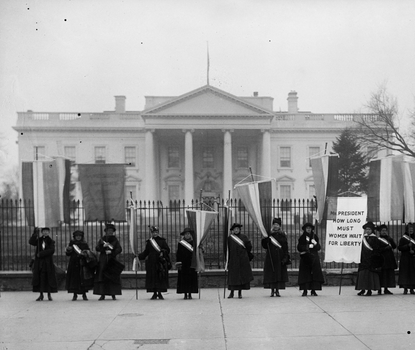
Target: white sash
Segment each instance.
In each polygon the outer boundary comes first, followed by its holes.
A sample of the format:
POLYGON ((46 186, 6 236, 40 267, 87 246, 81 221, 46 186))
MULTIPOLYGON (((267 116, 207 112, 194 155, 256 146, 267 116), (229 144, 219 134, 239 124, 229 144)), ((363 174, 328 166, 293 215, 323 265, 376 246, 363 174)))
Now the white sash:
POLYGON ((272 236, 269 237, 272 244, 279 248, 282 248, 282 245, 278 242, 276 238, 272 236))
POLYGON ((82 252, 80 248, 75 244, 73 244, 73 247, 76 252, 76 253, 80 255, 82 252))
POLYGON ((179 241, 180 245, 181 244, 191 252, 193 252, 193 248, 191 244, 184 240, 179 241))
POLYGON ((230 236, 236 243, 240 245, 244 248, 246 249, 246 248, 243 241, 240 238, 233 234, 230 235, 230 236))
POLYGON ((363 243, 366 248, 372 251, 373 251, 373 249, 367 241, 365 237, 363 239, 363 243))
POLYGON ((378 237, 378 239, 389 246, 391 246, 388 240, 384 238, 380 237, 378 237))
POLYGON ((149 240, 155 250, 160 253, 161 251, 161 249, 156 241, 152 238, 149 239, 149 240))
POLYGON ((415 240, 409 236, 407 235, 403 235, 403 239, 404 238, 413 244, 415 244, 415 240))

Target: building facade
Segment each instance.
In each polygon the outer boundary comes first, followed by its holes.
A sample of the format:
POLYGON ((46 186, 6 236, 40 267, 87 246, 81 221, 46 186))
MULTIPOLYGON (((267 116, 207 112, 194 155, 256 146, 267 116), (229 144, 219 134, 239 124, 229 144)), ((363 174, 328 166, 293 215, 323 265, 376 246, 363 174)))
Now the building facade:
POLYGON ((107 163, 126 163, 126 195, 139 200, 160 200, 166 204, 171 200, 183 199, 188 203, 194 199, 198 199, 201 193, 205 196, 227 198, 236 184, 255 175, 257 179, 275 178, 277 199, 310 199, 315 193, 309 156, 330 152, 334 141, 346 127, 352 127, 356 119, 368 117, 361 114, 320 114, 298 111, 297 93, 293 91, 288 94, 288 107, 286 112, 273 111, 273 97, 259 96, 256 92, 250 97, 238 97, 207 84, 202 87, 179 96, 146 96, 144 111, 126 111, 125 96, 115 96, 115 110, 98 113, 73 113, 19 112, 15 129, 18 133, 19 163, 50 157, 63 156, 72 159, 76 175, 76 164, 107 163))

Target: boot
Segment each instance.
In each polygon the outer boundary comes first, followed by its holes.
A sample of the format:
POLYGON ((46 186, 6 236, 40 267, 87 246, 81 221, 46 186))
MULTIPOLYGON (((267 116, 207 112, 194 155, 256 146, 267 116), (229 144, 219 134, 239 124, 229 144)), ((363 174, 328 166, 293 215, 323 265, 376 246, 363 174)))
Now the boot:
POLYGON ((234 297, 234 292, 232 289, 228 297, 228 299, 230 299, 234 297))
POLYGON ((151 300, 153 300, 157 299, 157 294, 158 293, 154 292, 151 298, 151 300))
POLYGON ((188 293, 188 299, 192 299, 191 293, 188 293))
POLYGON ((410 289, 410 294, 415 294, 415 293, 414 289, 410 289))
POLYGON ((241 299, 242 297, 242 292, 240 289, 238 292, 238 298, 241 299))
POLYGON ((316 292, 314 291, 316 290, 312 290, 311 293, 312 296, 318 296, 316 292))
POLYGON ((274 297, 274 289, 271 289, 271 293, 270 297, 274 297))
POLYGON ((105 295, 101 295, 99 299, 97 300, 101 301, 105 299, 105 295))
POLYGON ((388 288, 385 288, 384 291, 385 296, 386 294, 390 295, 394 295, 393 294, 388 288))
POLYGON ((77 299, 77 295, 75 292, 73 295, 72 301, 76 301, 77 299))
POLYGON ((36 300, 37 301, 42 301, 44 298, 44 296, 42 292, 41 292, 39 296, 36 300))
POLYGON ((158 297, 160 300, 164 300, 164 298, 161 293, 162 292, 158 292, 158 297))
POLYGON ((302 294, 302 296, 307 296, 307 290, 304 290, 302 294))
POLYGON ((51 294, 52 293, 48 293, 48 300, 51 301, 53 300, 51 294))
POLYGON ((278 297, 280 297, 280 294, 278 288, 275 292, 275 296, 278 297))
POLYGON ((368 290, 365 295, 366 296, 371 296, 372 295, 372 291, 370 290, 368 290))
POLYGON ((407 295, 408 291, 407 288, 404 288, 403 294, 406 295, 407 295))
POLYGON ((378 295, 381 295, 382 294, 382 290, 380 288, 378 291, 378 295))
POLYGON ((362 296, 365 294, 365 290, 361 290, 357 295, 362 296))
POLYGON ((187 300, 188 298, 187 293, 184 293, 184 299, 187 300))
POLYGON ((86 293, 82 293, 84 294, 82 296, 83 300, 87 301, 88 299, 86 295, 86 293))
POLYGON ((112 299, 115 300, 116 300, 116 296, 114 295, 112 295, 112 299))

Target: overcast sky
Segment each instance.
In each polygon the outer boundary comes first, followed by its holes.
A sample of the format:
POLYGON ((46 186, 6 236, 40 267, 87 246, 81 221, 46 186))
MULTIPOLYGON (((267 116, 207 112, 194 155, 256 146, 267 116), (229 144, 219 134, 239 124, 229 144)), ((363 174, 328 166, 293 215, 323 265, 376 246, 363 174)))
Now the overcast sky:
POLYGON ((17 163, 17 133, 10 127, 16 123, 18 111, 57 112, 99 112, 115 109, 114 95, 126 95, 126 110, 143 110, 145 95, 180 95, 207 84, 207 41, 209 45, 210 65, 210 84, 237 96, 251 96, 254 91, 274 98, 274 110, 287 110, 287 92, 294 90, 298 92, 300 110, 318 113, 344 113, 359 112, 379 85, 386 82, 389 92, 397 97, 402 113, 414 107, 415 83, 415 0, 342 1, 330 0, 174 0, 70 0, 0 0, 0 113, 2 141, 9 153, 9 163, 17 163))

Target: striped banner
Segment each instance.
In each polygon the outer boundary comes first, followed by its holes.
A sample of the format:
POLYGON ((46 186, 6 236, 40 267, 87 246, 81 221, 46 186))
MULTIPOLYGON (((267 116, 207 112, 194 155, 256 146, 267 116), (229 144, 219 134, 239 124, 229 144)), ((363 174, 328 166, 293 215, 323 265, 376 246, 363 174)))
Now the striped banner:
POLYGON ((368 191, 368 221, 379 221, 383 222, 395 220, 402 220, 404 217, 404 186, 402 162, 402 156, 392 156, 372 161, 370 163, 368 182, 369 182, 368 191))
MULTIPOLYGON (((186 212, 188 220, 189 226, 195 233, 195 247, 199 248, 201 244, 203 244, 207 237, 207 233, 209 232, 209 229, 213 222, 213 220, 217 218, 219 212, 213 211, 207 211, 195 210, 188 209, 186 212)), ((203 254, 199 249, 195 249, 194 252, 196 259, 192 259, 192 265, 195 260, 197 265, 195 267, 197 272, 203 272, 205 269, 203 254)))
MULTIPOLYGON (((327 211, 327 206, 326 197, 337 197, 339 185, 338 182, 338 164, 339 158, 337 154, 335 155, 326 155, 310 159, 317 200, 317 220, 321 221, 325 218, 327 211)), ((336 211, 336 208, 332 206, 332 210, 336 211)), ((335 200, 332 204, 333 205, 337 204, 335 200)))
POLYGON ((131 199, 129 210, 130 218, 129 239, 131 247, 132 252, 134 255, 132 270, 133 271, 138 271, 140 266, 140 262, 137 256, 138 254, 139 248, 138 246, 139 242, 137 228, 137 222, 136 211, 137 209, 134 201, 132 200, 131 199))
POLYGON ((234 189, 237 195, 241 200, 252 219, 255 223, 263 236, 267 237, 271 230, 273 217, 272 212, 272 199, 274 198, 275 190, 275 180, 264 181, 244 184, 236 185, 234 189))
POLYGON ((33 203, 33 207, 26 211, 26 215, 29 225, 39 227, 58 227, 61 222, 70 223, 70 199, 69 195, 70 189, 70 161, 62 158, 58 158, 52 161, 22 162, 22 187, 24 200, 29 200, 33 203))
POLYGON ((402 163, 404 187, 404 222, 415 222, 415 163, 404 160, 402 163))

